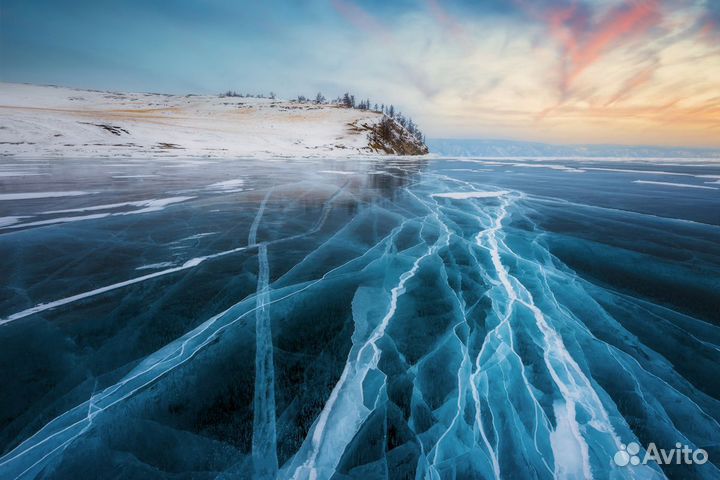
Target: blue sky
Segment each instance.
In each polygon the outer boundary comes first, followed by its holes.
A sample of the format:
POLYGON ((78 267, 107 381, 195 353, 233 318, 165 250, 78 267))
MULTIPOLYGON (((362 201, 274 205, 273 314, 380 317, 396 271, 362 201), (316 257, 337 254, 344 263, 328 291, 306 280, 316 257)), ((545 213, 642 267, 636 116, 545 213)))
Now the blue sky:
POLYGON ((374 101, 395 103, 418 120, 429 136, 492 137, 562 142, 636 143, 720 146, 720 88, 714 79, 720 78, 720 2, 701 0, 463 0, 371 1, 349 0, 269 1, 211 0, 203 1, 115 0, 3 0, 0 9, 0 80, 91 88, 176 93, 216 93, 229 89, 254 92, 274 91, 284 97, 321 92, 334 96, 348 90, 374 101))
POLYGON ((284 95, 305 94, 323 87, 340 94, 347 88, 342 73, 352 61, 349 43, 367 34, 349 30, 342 17, 328 1, 268 1, 256 2, 225 0, 192 1, 124 0, 115 1, 99 0, 3 0, 0 39, 2 43, 2 80, 42 83, 52 83, 91 88, 132 89, 184 93, 215 93, 228 88, 265 92, 273 90, 284 95), (339 40, 344 48, 334 50, 332 45, 339 40))

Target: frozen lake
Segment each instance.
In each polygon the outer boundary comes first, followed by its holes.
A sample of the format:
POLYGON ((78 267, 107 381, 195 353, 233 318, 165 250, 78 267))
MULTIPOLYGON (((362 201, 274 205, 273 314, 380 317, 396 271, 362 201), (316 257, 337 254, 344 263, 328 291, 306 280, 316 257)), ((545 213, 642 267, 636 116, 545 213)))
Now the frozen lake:
POLYGON ((101 478, 353 478, 511 478, 567 476, 606 478, 719 478, 720 440, 720 294, 720 165, 698 160, 376 159, 355 160, 5 159, 0 167, 0 478, 77 478, 90 468, 101 478), (706 465, 615 466, 612 456, 628 442, 671 448, 678 442, 709 451, 706 465))

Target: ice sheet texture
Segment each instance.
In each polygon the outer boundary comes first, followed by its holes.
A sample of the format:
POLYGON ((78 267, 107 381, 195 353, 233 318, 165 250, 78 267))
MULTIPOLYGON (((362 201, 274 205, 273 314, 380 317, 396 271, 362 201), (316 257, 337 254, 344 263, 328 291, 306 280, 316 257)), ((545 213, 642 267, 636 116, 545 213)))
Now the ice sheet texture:
POLYGON ((720 199, 716 190, 674 187, 657 179, 674 173, 698 185, 720 172, 713 166, 656 166, 569 162, 557 168, 527 167, 525 161, 474 160, 478 165, 452 160, 418 161, 376 159, 346 165, 329 161, 156 163, 125 167, 98 161, 88 173, 82 162, 7 167, 46 174, 2 181, 0 268, 3 273, 0 308, 0 478, 82 479, 89 471, 100 478, 172 479, 289 478, 307 479, 454 478, 719 478, 720 386, 715 378, 719 359, 720 199), (615 466, 612 456, 628 442, 674 447, 675 441, 708 450, 711 462, 701 466, 615 466))

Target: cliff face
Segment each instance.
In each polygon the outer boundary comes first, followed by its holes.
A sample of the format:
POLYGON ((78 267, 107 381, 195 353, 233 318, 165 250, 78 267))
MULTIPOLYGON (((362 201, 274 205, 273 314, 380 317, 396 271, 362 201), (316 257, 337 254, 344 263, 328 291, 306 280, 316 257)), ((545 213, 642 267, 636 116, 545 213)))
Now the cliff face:
POLYGON ((427 148, 398 123, 377 112, 309 102, 302 103, 265 98, 253 98, 88 91, 58 87, 0 83, 0 155, 49 158, 58 157, 125 157, 150 158, 167 156, 235 158, 244 157, 280 158, 287 157, 344 157, 381 154, 414 155, 427 153, 427 148))
POLYGON ((369 142, 369 146, 374 152, 397 155, 424 155, 429 153, 428 147, 421 141, 398 122, 384 115, 375 125, 368 127, 370 131, 368 136, 369 142))

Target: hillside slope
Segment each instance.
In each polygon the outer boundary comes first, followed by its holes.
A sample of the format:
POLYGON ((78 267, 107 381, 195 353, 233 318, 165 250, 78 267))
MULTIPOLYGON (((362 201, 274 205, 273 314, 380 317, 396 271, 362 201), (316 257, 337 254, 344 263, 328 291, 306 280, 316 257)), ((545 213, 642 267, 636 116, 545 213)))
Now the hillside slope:
POLYGON ((167 156, 190 157, 337 157, 376 154, 414 155, 427 153, 427 148, 413 137, 400 125, 377 112, 344 108, 334 105, 291 102, 259 98, 103 92, 48 86, 0 83, 0 155, 35 157, 144 157, 167 156), (392 135, 378 135, 382 123, 391 124, 392 135))

